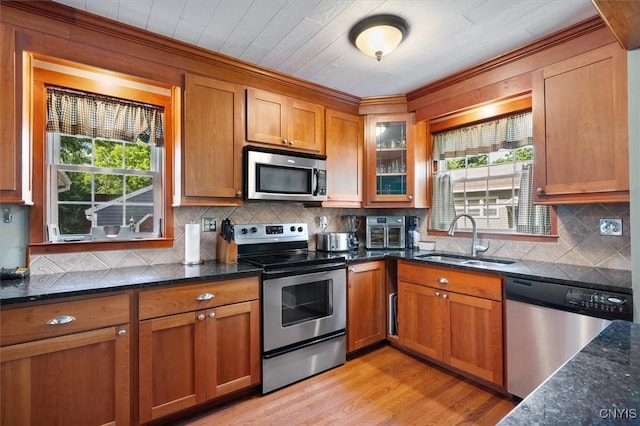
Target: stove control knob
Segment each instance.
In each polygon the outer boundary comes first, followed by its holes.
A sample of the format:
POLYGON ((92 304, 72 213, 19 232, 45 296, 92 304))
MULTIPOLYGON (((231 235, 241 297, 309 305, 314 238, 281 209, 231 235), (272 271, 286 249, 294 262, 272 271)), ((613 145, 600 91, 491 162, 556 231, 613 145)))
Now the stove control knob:
POLYGON ((300 226, 297 228, 298 232, 303 232, 303 227, 300 226))
POLYGON ((290 229, 291 232, 295 232, 295 228, 296 230, 295 226, 291 226, 290 229))
POLYGON ((258 229, 258 228, 254 226, 255 227, 251 227, 251 233, 257 233, 258 229))
POLYGON ((242 228, 240 232, 242 233, 240 234, 246 235, 248 231, 246 228, 242 228))

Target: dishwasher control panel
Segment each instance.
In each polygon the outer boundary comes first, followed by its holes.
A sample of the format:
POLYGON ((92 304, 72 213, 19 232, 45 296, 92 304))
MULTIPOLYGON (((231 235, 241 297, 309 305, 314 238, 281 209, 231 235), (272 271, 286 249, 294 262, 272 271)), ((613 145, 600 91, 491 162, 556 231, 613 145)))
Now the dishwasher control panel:
POLYGON ((569 312, 580 313, 604 319, 619 319, 633 321, 633 310, 632 295, 623 293, 608 291, 551 282, 512 277, 508 277, 506 281, 506 299, 553 308, 569 312))
POLYGON ((570 304, 585 310, 589 311, 609 313, 630 313, 631 307, 631 303, 630 299, 627 295, 623 295, 616 293, 601 292, 593 290, 574 288, 570 288, 566 294, 565 301, 570 304))

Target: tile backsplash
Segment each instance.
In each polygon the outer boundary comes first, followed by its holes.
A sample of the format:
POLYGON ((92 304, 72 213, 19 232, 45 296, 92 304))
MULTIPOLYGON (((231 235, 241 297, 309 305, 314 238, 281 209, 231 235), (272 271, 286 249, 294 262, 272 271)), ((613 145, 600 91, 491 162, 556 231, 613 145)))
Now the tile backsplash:
MULTIPOLYGON (((168 249, 127 250, 32 256, 30 264, 31 274, 56 273, 74 271, 91 270, 181 262, 184 258, 184 225, 192 222, 199 223, 202 217, 216 217, 218 226, 223 219, 229 217, 234 223, 307 222, 311 236, 309 249, 315 249, 315 234, 319 232, 318 216, 326 216, 328 221, 327 232, 342 232, 346 230, 344 215, 361 215, 360 238, 361 246, 364 246, 364 215, 412 215, 420 217, 420 231, 423 239, 436 240, 436 249, 461 253, 469 251, 469 238, 427 236, 425 220, 427 209, 341 209, 305 208, 301 203, 251 203, 241 207, 179 207, 175 209, 174 246, 168 249)), ((491 239, 487 255, 518 259, 523 259, 631 270, 630 229, 630 208, 628 203, 610 204, 570 205, 557 207, 559 240, 552 243, 526 242, 491 239), (599 218, 623 218, 623 236, 599 236, 599 218)), ((201 233, 201 259, 206 260, 215 260, 217 232, 201 233)))

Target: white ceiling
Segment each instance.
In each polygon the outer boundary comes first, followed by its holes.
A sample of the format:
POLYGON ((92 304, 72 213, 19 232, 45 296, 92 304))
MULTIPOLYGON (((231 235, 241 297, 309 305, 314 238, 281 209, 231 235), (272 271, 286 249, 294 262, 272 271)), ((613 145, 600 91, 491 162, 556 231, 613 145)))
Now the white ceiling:
POLYGON ((590 0, 299 0, 53 0, 63 4, 274 70, 360 97, 402 94, 531 43, 550 34, 597 15, 590 0), (349 43, 348 34, 351 27, 362 18, 379 13, 389 13, 401 16, 409 23, 409 35, 398 48, 379 62, 361 53, 349 43))

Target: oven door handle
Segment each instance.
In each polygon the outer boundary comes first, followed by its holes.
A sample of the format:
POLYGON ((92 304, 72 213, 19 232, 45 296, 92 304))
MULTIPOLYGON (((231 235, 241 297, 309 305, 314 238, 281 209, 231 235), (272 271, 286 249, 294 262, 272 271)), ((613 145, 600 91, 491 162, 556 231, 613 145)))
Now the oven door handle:
POLYGON ((346 330, 342 329, 334 332, 327 335, 316 338, 311 339, 298 343, 281 348, 270 351, 263 354, 263 358, 266 359, 272 358, 297 350, 320 343, 326 341, 334 339, 338 337, 346 335, 346 330))
POLYGON ((321 272, 343 269, 346 269, 346 263, 342 262, 338 262, 336 263, 332 263, 319 265, 305 266, 297 268, 288 268, 276 269, 268 271, 264 271, 262 275, 264 279, 272 279, 289 276, 298 276, 321 272))

